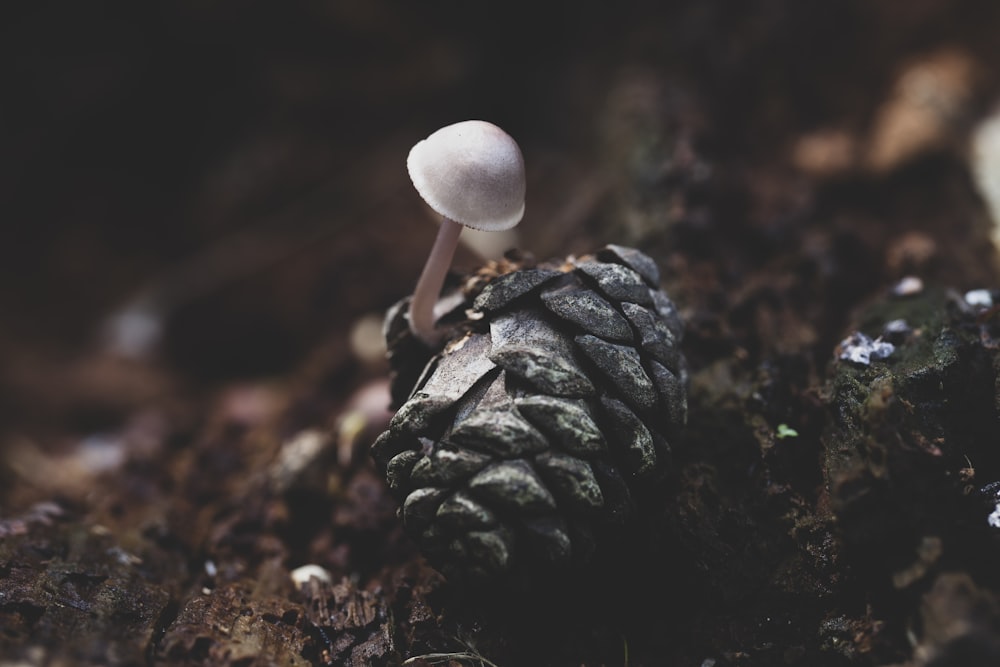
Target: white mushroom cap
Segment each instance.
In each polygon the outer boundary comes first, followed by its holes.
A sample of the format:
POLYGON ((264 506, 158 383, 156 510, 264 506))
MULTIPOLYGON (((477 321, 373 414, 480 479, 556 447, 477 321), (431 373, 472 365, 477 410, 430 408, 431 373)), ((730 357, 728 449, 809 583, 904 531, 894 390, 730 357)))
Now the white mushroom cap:
POLYGON ((436 131, 413 147, 408 155, 407 168, 416 190, 432 209, 443 216, 472 228, 488 231, 499 231, 514 227, 524 215, 525 173, 523 157, 517 143, 499 127, 484 121, 471 120, 450 125, 436 131))

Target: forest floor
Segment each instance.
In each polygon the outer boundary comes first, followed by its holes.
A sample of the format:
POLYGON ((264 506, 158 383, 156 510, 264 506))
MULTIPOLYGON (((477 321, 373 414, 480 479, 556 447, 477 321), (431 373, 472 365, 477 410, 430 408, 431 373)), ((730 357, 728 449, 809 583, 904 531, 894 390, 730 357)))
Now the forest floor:
MULTIPOLYGON (((10 84, 0 129, 2 194, 9 211, 0 260, 0 664, 407 665, 1000 665, 1000 418, 1000 291, 994 221, 981 189, 975 139, 1000 97, 1000 5, 992 3, 754 0, 735 9, 717 1, 611 11, 594 5, 479 22, 448 7, 198 4, 98 11, 55 0, 20 10, 0 30, 10 84), (512 243, 542 259, 584 253, 610 243, 635 246, 655 258, 686 323, 684 351, 691 369, 688 427, 673 446, 672 501, 661 510, 655 548, 560 590, 467 593, 428 566, 399 525, 395 505, 367 452, 389 417, 380 324, 385 308, 410 292, 435 230, 405 176, 408 146, 445 123, 485 116, 519 139, 528 167, 528 211, 518 233, 477 251, 491 257, 512 243), (855 331, 893 344, 887 357, 862 358, 875 347, 845 342, 855 331)), ((466 247, 455 270, 474 270, 478 254, 466 247)))

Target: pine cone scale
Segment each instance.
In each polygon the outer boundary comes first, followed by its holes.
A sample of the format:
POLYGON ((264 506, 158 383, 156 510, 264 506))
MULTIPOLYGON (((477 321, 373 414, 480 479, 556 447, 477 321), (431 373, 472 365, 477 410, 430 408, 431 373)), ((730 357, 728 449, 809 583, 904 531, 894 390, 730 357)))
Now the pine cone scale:
POLYGON ((555 509, 556 505, 554 497, 530 464, 524 459, 494 463, 469 480, 468 487, 472 495, 498 507, 531 515, 548 513, 555 509))
POLYGON ((610 341, 627 342, 633 340, 633 331, 625 317, 606 300, 592 291, 570 285, 554 289, 545 290, 541 294, 541 300, 548 309, 559 317, 575 324, 590 334, 610 341))
POLYGON ((473 308, 487 313, 491 313, 508 306, 513 302, 551 281, 564 276, 563 272, 554 270, 527 269, 500 276, 488 283, 473 302, 473 308))
POLYGON ((583 261, 576 264, 577 269, 589 278, 596 282, 596 287, 600 292, 613 301, 620 302, 632 302, 644 305, 653 305, 653 297, 649 287, 637 272, 625 266, 594 261, 583 261))
POLYGON ((543 435, 514 410, 483 409, 476 412, 457 424, 445 440, 461 447, 482 451, 499 458, 513 458, 545 451, 548 445, 543 435))
POLYGON ((590 416, 585 404, 576 400, 542 396, 531 396, 519 399, 515 403, 521 414, 552 438, 554 445, 566 453, 585 458, 597 455, 607 450, 607 445, 600 429, 590 416))
POLYGON ((634 271, 641 276, 650 287, 657 288, 660 282, 660 274, 658 266, 649 256, 633 248, 612 244, 610 244, 596 254, 599 260, 606 263, 621 263, 634 271))
POLYGON ((575 337, 577 344, 585 354, 630 402, 641 410, 651 410, 656 404, 658 398, 652 381, 643 368, 639 352, 634 347, 610 343, 590 334, 575 337))
POLYGON ((490 360, 511 374, 534 386, 540 392, 547 395, 576 397, 593 395, 595 391, 594 385, 574 357, 570 340, 560 334, 539 315, 539 311, 533 309, 515 311, 495 317, 490 324, 490 332, 492 339, 492 349, 489 355, 490 360))

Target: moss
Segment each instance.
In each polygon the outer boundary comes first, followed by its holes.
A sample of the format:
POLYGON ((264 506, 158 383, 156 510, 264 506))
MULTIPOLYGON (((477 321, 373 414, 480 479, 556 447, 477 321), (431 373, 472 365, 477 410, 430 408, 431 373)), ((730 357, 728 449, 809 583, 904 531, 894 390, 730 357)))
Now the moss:
POLYGON ((912 331, 900 339, 891 357, 864 367, 838 362, 830 382, 830 405, 834 418, 825 435, 825 474, 844 539, 861 572, 886 586, 892 575, 911 567, 922 542, 930 536, 943 540, 943 561, 962 562, 962 554, 991 540, 982 506, 969 479, 970 459, 978 482, 992 481, 1000 472, 1000 460, 994 444, 1000 437, 995 400, 997 350, 991 343, 989 318, 962 305, 957 296, 935 289, 918 295, 876 303, 861 317, 862 329, 876 336, 887 322, 904 318, 912 331))

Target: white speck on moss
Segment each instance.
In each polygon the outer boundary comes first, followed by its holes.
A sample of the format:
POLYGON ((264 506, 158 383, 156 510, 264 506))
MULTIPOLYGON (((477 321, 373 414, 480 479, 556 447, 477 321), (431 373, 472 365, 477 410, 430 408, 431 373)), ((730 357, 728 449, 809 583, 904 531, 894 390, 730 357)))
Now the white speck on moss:
POLYGON ((884 341, 881 337, 874 339, 860 332, 854 332, 840 343, 838 347, 838 358, 843 361, 847 361, 868 367, 873 360, 883 360, 889 357, 895 350, 895 346, 891 343, 884 341))

